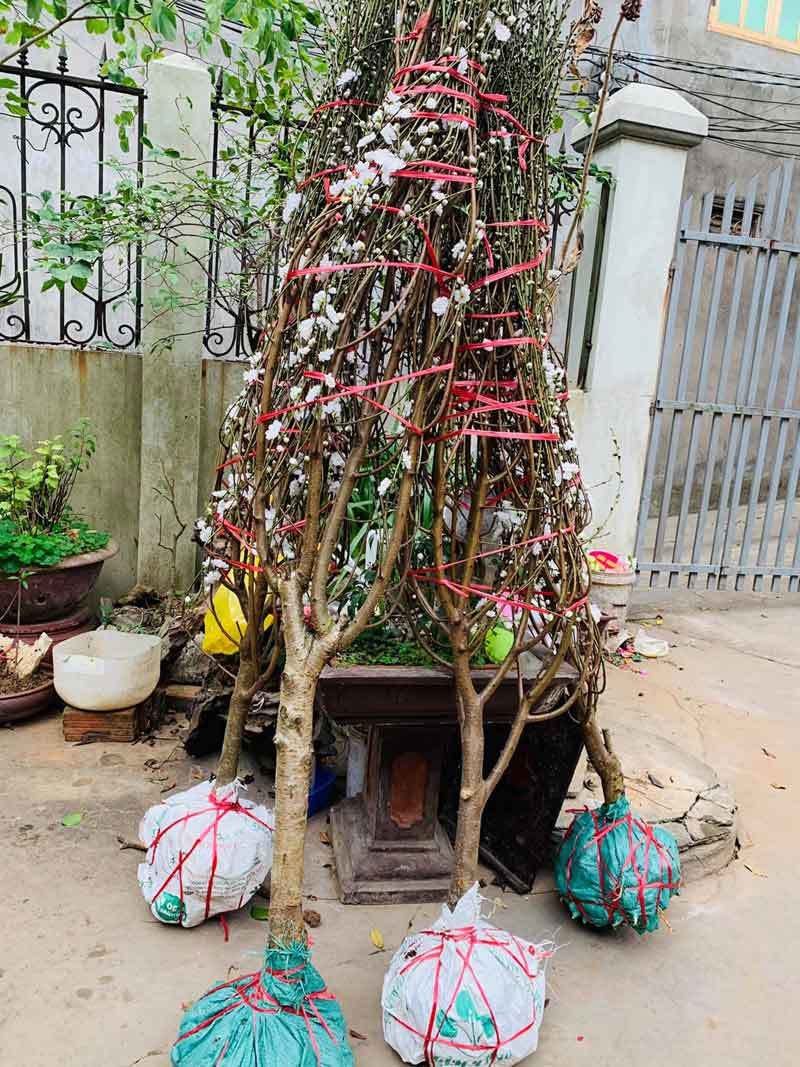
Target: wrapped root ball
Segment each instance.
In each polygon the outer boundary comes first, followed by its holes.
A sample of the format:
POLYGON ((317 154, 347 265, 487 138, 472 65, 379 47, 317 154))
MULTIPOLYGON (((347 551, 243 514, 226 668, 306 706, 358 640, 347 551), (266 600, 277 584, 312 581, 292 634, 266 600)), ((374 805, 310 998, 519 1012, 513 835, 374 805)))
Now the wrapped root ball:
POLYGON ((262 971, 217 985, 195 1002, 183 1017, 171 1055, 171 1067, 267 1067, 354 1067, 354 1060, 348 1043, 346 1024, 339 1004, 327 990, 324 981, 310 962, 309 949, 297 943, 287 949, 267 950, 262 971))
POLYGON ((555 870, 557 890, 575 918, 598 927, 630 925, 640 933, 655 930, 659 922, 659 912, 666 909, 672 896, 678 892, 680 880, 680 863, 677 843, 672 835, 661 826, 653 826, 633 815, 626 797, 615 802, 577 814, 566 834, 556 857, 555 870))
POLYGON ((165 923, 195 926, 212 916, 237 909, 247 904, 270 871, 272 860, 272 813, 262 806, 254 804, 239 795, 243 787, 238 781, 217 789, 208 781, 169 797, 147 811, 140 823, 139 838, 147 848, 145 860, 138 867, 138 879, 142 892, 154 916, 165 923))
POLYGON ((545 962, 550 953, 487 923, 480 915, 481 900, 476 884, 451 911, 445 906, 440 919, 429 929, 407 937, 394 956, 384 981, 382 997, 384 1040, 408 1063, 441 1066, 493 1063, 516 1064, 536 1050, 545 1000, 545 962))

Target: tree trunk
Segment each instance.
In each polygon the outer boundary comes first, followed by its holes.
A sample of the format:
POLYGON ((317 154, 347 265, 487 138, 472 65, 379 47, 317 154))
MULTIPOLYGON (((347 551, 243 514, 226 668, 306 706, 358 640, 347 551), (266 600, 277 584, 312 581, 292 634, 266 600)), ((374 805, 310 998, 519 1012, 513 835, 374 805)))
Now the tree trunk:
POLYGON ((306 938, 302 915, 302 891, 304 868, 304 846, 313 755, 313 709, 317 677, 305 664, 294 665, 287 662, 281 679, 280 702, 276 731, 277 767, 275 793, 276 819, 270 905, 270 944, 283 947, 306 938))
POLYGON ((614 802, 624 795, 624 776, 621 762, 611 746, 610 738, 607 732, 601 731, 596 718, 596 714, 593 709, 587 714, 582 727, 587 754, 601 781, 605 803, 609 804, 614 802))
POLYGON ((486 799, 483 774, 484 752, 484 734, 482 708, 476 694, 470 694, 470 699, 463 701, 463 713, 461 729, 462 771, 454 856, 454 865, 449 894, 449 902, 452 906, 474 883, 477 877, 482 817, 486 799))
POLYGON ((217 769, 216 785, 226 785, 235 779, 237 775, 244 728, 251 703, 250 690, 256 679, 256 666, 250 657, 247 643, 242 640, 240 650, 240 664, 230 702, 222 749, 217 769))

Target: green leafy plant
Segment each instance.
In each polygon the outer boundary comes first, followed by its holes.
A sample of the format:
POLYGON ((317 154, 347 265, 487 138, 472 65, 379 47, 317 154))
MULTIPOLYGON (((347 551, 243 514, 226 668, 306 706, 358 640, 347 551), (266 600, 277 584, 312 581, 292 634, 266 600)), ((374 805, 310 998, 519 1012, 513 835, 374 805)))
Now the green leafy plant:
POLYGON ((86 419, 82 419, 65 434, 41 441, 32 451, 25 450, 18 435, 0 435, 0 575, 20 575, 26 568, 52 566, 68 556, 102 548, 108 543, 109 535, 95 530, 71 513, 69 502, 78 475, 86 469, 96 449, 96 440, 86 419))
MULTIPOLYGON (((382 624, 365 630, 339 658, 339 663, 355 665, 441 667, 443 659, 450 660, 450 649, 440 643, 433 647, 440 659, 435 659, 411 634, 390 625, 382 624)), ((473 667, 484 666, 489 662, 482 649, 477 649, 470 662, 473 667)), ((432 634, 427 634, 428 641, 432 641, 432 634)))
POLYGON ((69 556, 98 550, 108 544, 110 534, 92 529, 84 521, 73 519, 48 532, 28 533, 22 532, 11 522, 0 519, 0 576, 18 576, 27 569, 54 566, 69 556))

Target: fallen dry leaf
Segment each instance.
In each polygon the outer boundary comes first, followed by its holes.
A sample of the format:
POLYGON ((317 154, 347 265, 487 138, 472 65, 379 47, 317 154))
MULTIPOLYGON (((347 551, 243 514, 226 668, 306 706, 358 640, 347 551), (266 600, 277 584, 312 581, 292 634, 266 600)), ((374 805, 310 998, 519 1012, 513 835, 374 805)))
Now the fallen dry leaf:
POLYGON ((755 876, 767 879, 768 875, 764 873, 759 871, 753 867, 748 864, 744 864, 745 869, 755 876))
POLYGON ((331 841, 329 835, 326 831, 321 831, 319 835, 319 839, 324 845, 331 846, 331 841))
POLYGON ((348 1032, 349 1032, 349 1036, 357 1040, 365 1041, 367 1040, 367 1036, 352 1028, 350 1028, 348 1032))
POLYGON ((766 747, 762 746, 762 750, 763 754, 769 758, 773 759, 777 758, 775 754, 768 750, 766 747))
POLYGON ((783 791, 787 790, 787 786, 783 784, 772 782, 771 787, 776 790, 783 791))
POLYGON ((320 926, 322 922, 322 919, 320 913, 311 909, 303 911, 303 919, 307 926, 311 928, 316 928, 320 926))
POLYGON ((370 938, 373 944, 379 951, 383 951, 385 948, 385 944, 383 936, 381 932, 378 928, 372 928, 370 932, 370 938))

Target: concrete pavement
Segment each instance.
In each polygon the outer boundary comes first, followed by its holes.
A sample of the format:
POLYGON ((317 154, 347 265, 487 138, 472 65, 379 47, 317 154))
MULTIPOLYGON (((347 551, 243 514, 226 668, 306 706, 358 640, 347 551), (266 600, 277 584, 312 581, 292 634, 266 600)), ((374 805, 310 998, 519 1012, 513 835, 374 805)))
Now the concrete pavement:
MULTIPOLYGON (((499 902, 495 921, 530 939, 552 937, 561 945, 550 968, 549 1000, 535 1062, 540 1067, 666 1067, 689 1062, 707 1067, 790 1067, 800 1059, 800 1039, 792 1012, 797 1002, 796 956, 800 940, 800 858, 796 830, 800 805, 800 660, 796 637, 799 602, 795 597, 673 593, 637 598, 635 614, 664 614, 658 633, 673 643, 668 659, 647 664, 645 677, 611 668, 603 715, 619 732, 627 722, 663 735, 711 764, 733 788, 740 806, 741 855, 725 872, 688 887, 669 909, 669 927, 643 939, 628 930, 604 935, 572 924, 543 875, 529 899, 487 890, 499 902)), ((57 716, 0 731, 3 782, 0 791, 3 855, 0 865, 0 1067, 166 1067, 182 1006, 217 980, 258 967, 264 928, 245 911, 231 917, 229 943, 217 921, 187 932, 152 921, 136 886, 137 852, 119 851, 115 834, 134 837, 140 814, 169 784, 190 785, 193 766, 169 740, 146 746, 63 746, 57 716), (84 811, 81 825, 69 830, 60 824, 65 812, 84 811)), ((379 1006, 381 981, 391 953, 411 925, 418 926, 436 915, 436 906, 345 907, 336 900, 329 849, 320 839, 325 816, 313 819, 308 837, 306 889, 323 920, 314 934, 316 963, 343 1004, 349 1025, 367 1038, 353 1041, 358 1067, 390 1067, 400 1062, 382 1042, 379 1006), (376 953, 368 932, 376 925, 383 933, 388 953, 376 953)))

